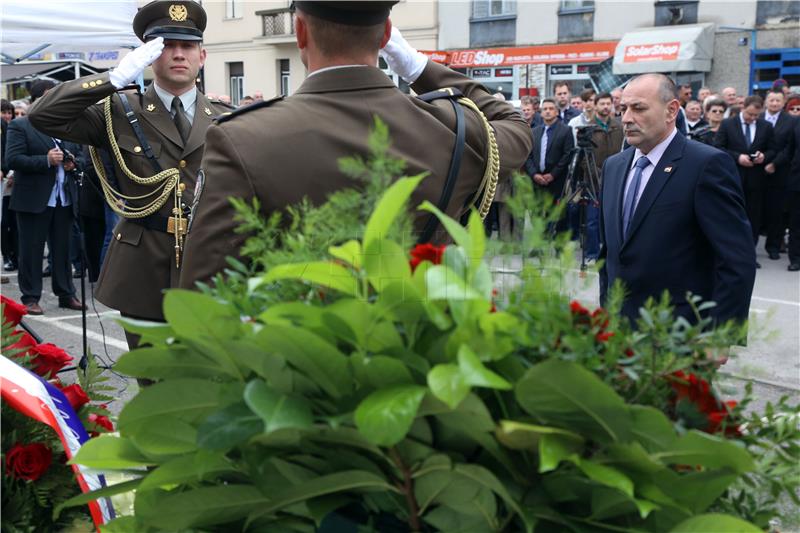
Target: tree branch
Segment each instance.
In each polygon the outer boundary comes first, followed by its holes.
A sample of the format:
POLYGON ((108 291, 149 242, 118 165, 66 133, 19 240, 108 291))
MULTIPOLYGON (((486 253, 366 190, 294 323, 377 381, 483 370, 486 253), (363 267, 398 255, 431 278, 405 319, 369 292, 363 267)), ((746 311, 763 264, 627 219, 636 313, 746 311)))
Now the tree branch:
POLYGON ((419 507, 414 495, 413 483, 410 469, 404 463, 400 455, 395 447, 390 447, 389 452, 390 456, 397 467, 401 471, 403 478, 403 483, 401 489, 406 498, 409 514, 408 522, 413 531, 417 532, 421 530, 421 526, 419 514, 419 507))

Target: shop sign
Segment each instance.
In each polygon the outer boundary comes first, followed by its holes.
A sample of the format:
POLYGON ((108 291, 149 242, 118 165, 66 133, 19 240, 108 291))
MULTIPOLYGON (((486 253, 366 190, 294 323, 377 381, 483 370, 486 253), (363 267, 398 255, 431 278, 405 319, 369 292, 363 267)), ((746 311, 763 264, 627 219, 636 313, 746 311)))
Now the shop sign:
POLYGON ((119 51, 101 51, 99 52, 89 52, 89 61, 114 61, 118 60, 119 56, 119 51))
POLYGON ((433 61, 437 63, 447 64, 449 61, 449 53, 445 51, 420 51, 427 56, 433 61))
POLYGON ((513 69, 511 68, 499 68, 495 69, 495 77, 513 77, 513 69))
POLYGON ((472 68, 471 71, 471 76, 474 78, 488 78, 492 77, 491 68, 472 68))
POLYGON ((573 73, 571 65, 555 65, 550 67, 550 75, 570 75, 573 73))
POLYGON ((450 52, 449 65, 454 68, 477 67, 494 67, 530 64, 567 64, 600 62, 613 57, 617 42, 599 42, 523 47, 514 47, 491 49, 463 50, 450 52))
POLYGON ((633 63, 657 61, 672 61, 677 60, 680 49, 680 42, 669 42, 663 43, 633 45, 625 46, 623 63, 633 63))

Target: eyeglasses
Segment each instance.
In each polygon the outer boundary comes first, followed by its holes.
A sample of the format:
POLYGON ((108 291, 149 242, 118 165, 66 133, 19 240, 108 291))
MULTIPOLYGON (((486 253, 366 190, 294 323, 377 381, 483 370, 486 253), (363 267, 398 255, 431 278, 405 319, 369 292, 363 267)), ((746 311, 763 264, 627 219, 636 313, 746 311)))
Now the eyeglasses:
POLYGON ((800 112, 800 106, 796 106, 798 107, 793 107, 789 108, 789 111, 798 112, 800 112))
POLYGON ((712 109, 707 112, 711 113, 721 113, 725 112, 721 109, 712 109))

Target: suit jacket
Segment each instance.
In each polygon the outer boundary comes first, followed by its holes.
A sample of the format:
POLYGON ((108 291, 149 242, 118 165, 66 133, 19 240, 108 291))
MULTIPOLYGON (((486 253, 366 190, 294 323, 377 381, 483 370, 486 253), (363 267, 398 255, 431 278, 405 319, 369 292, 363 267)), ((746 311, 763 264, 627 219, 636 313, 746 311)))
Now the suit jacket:
POLYGON ((791 137, 788 143, 791 163, 787 179, 787 190, 796 192, 800 192, 800 119, 795 119, 791 133, 791 137))
POLYGON ((2 171, 4 177, 10 170, 8 166, 6 157, 5 153, 7 137, 8 123, 4 120, 0 119, 0 168, 2 171))
MULTIPOLYGON (((545 157, 545 172, 540 171, 541 151, 541 141, 545 129, 544 125, 532 129, 533 147, 525 163, 525 169, 529 176, 533 177, 537 173, 551 173, 555 179, 544 188, 557 198, 562 194, 567 173, 571 150, 574 146, 574 140, 571 128, 557 119, 553 124, 549 133, 545 157)), ((537 187, 542 187, 536 184, 537 187)))
POLYGON ((627 238, 623 240, 622 209, 625 182, 632 165, 635 149, 631 147, 607 160, 603 169, 600 228, 602 246, 601 257, 605 262, 600 274, 600 302, 605 302, 607 292, 617 278, 623 282, 629 292, 621 312, 632 320, 638 317, 638 311, 649 297, 659 298, 664 290, 669 291, 676 314, 694 323, 695 319, 686 298, 687 291, 718 304, 708 312, 717 321, 746 320, 755 276, 755 254, 741 187, 730 157, 714 148, 685 138, 678 134, 668 146, 644 189, 632 219, 627 238))
POLYGON ((559 118, 565 125, 568 124, 571 119, 581 114, 581 111, 577 110, 570 106, 569 106, 564 110, 559 109, 559 118))
MULTIPOLYGON (((114 230, 114 236, 105 258, 95 295, 103 303, 128 315, 162 321, 162 290, 178 285, 179 269, 176 265, 173 234, 146 228, 123 218, 114 230)), ((41 130, 58 137, 103 148, 109 147, 105 116, 101 100, 112 95, 112 128, 125 164, 136 176, 149 177, 155 173, 126 118, 124 109, 116 90, 109 81, 108 72, 78 79, 60 84, 38 100, 29 112, 30 121, 41 130)), ((206 131, 214 116, 230 110, 229 106, 208 100, 199 90, 190 135, 184 143, 168 110, 151 85, 141 97, 133 91, 127 91, 128 100, 162 169, 179 168, 181 183, 185 186, 183 203, 188 207, 191 203, 197 174, 200 167, 206 131)), ((153 192, 153 187, 133 183, 122 170, 119 161, 114 158, 115 171, 119 191, 128 196, 140 196, 153 192)), ((158 212, 161 217, 170 217, 174 204, 171 196, 158 212)))
MULTIPOLYGON (((6 156, 9 168, 14 171, 14 185, 11 196, 10 208, 16 211, 37 214, 45 211, 56 181, 57 167, 48 165, 47 153, 56 146, 53 138, 35 129, 27 117, 20 117, 9 123, 6 156)), ((67 199, 74 205, 77 199, 74 193, 74 180, 71 172, 65 172, 64 186, 67 199)), ((73 155, 80 156, 81 147, 71 142, 61 142, 62 148, 70 151, 73 155)))
MULTIPOLYGON (((781 111, 773 129, 772 150, 774 158, 766 163, 772 162, 776 168, 774 175, 767 175, 768 186, 782 189, 786 186, 792 154, 792 145, 794 124, 797 120, 785 111, 781 111)), ((763 113, 761 118, 764 118, 763 113)))
POLYGON ((756 133, 751 145, 748 149, 746 142, 741 121, 739 116, 735 116, 723 120, 715 137, 715 146, 727 152, 733 160, 738 170, 744 189, 764 188, 767 184, 766 174, 763 167, 774 158, 773 143, 773 129, 771 124, 763 119, 756 119, 756 133), (745 167, 738 164, 739 154, 754 154, 757 150, 765 154, 765 163, 751 168, 745 167))
MULTIPOLYGON (((283 100, 254 105, 219 120, 208 131, 203 167, 206 180, 193 212, 180 285, 192 289, 196 280, 205 280, 226 267, 225 256, 237 256, 246 236, 233 233, 237 225, 228 197, 259 198, 264 216, 298 203, 305 197, 315 204, 323 203, 332 192, 356 186, 352 180, 339 171, 337 161, 344 156, 369 156, 368 137, 376 114, 387 124, 392 140, 389 156, 406 160, 405 174, 412 175, 424 171, 430 172, 413 194, 409 206, 417 206, 425 199, 437 204, 443 190, 455 137, 455 114, 449 101, 437 100, 429 103, 403 94, 383 72, 370 66, 323 71, 308 77, 293 95, 283 100)), ((508 103, 497 100, 477 82, 448 68, 429 61, 413 88, 418 95, 445 87, 457 88, 481 109, 494 129, 500 156, 500 180, 519 169, 531 149, 530 128, 522 116, 508 103)), ((456 184, 446 212, 456 218, 465 211, 480 186, 486 164, 487 142, 484 123, 475 112, 465 108, 466 143, 456 184)), ((416 228, 421 229, 427 219, 427 213, 416 214, 416 228)))

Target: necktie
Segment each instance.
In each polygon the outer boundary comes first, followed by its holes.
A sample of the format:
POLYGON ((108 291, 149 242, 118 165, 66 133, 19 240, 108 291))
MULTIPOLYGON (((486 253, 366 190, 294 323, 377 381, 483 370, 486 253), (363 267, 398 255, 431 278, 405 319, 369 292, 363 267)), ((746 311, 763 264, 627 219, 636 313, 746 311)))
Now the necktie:
POLYGON ((749 149, 752 143, 752 124, 747 122, 746 127, 746 140, 747 148, 749 149))
POLYGON ((542 173, 545 171, 546 157, 546 153, 548 142, 549 127, 545 127, 543 133, 540 148, 540 164, 539 166, 542 173))
POLYGON ((191 130, 191 124, 186 116, 182 102, 178 96, 173 98, 171 107, 175 123, 179 133, 184 143, 187 141, 191 130))
POLYGON ((623 218, 623 239, 627 238, 629 228, 635 208, 642 175, 644 168, 650 165, 650 161, 646 156, 642 156, 635 162, 635 169, 631 184, 624 201, 623 218))

